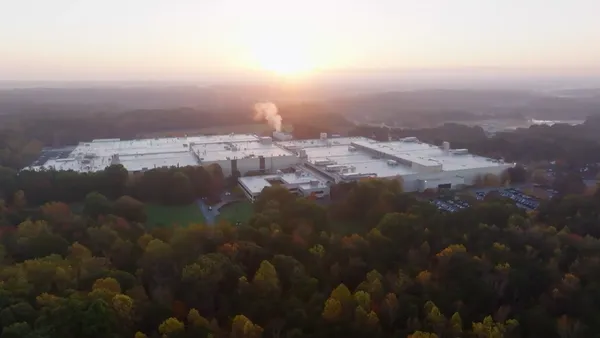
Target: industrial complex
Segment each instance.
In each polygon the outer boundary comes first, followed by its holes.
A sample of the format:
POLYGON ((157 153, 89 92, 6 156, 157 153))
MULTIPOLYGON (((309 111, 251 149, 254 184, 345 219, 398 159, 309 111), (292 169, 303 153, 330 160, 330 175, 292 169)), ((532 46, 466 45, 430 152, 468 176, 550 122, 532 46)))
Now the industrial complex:
POLYGON ((36 161, 29 169, 38 170, 42 168, 91 172, 102 170, 112 164, 122 164, 131 174, 161 167, 175 167, 216 164, 221 166, 225 175, 240 172, 239 184, 248 198, 254 200, 266 186, 280 185, 300 195, 321 197, 328 196, 330 184, 370 178, 401 179, 405 191, 421 191, 431 188, 450 188, 472 184, 478 176, 489 174, 499 175, 514 164, 473 155, 465 149, 452 149, 447 141, 440 147, 424 143, 413 137, 393 141, 381 142, 362 137, 343 137, 329 138, 324 132, 319 139, 307 140, 293 140, 290 135, 277 132, 271 138, 246 134, 129 140, 111 139, 101 139, 81 143, 68 152, 60 151, 61 156, 45 156, 43 160, 36 161))

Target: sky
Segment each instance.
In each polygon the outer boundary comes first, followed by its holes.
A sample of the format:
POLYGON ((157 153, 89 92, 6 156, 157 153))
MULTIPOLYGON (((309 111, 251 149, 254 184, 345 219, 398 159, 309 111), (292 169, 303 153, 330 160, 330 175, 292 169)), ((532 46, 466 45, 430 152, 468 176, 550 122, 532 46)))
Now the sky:
POLYGON ((600 0, 307 0, 297 1, 273 0, 0 0, 0 80, 156 80, 193 79, 208 74, 256 74, 268 72, 290 77, 342 69, 452 69, 485 67, 563 72, 600 72, 600 0))

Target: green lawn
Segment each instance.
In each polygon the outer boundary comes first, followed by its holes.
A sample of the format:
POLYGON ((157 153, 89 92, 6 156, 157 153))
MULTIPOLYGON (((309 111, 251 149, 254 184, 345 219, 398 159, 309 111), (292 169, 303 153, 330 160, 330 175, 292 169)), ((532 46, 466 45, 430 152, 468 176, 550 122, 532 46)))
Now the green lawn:
POLYGON ((238 201, 226 205, 219 210, 220 213, 217 220, 225 220, 233 224, 237 222, 246 222, 250 219, 253 214, 253 206, 251 202, 245 201, 238 201))
POLYGON ((185 226, 192 224, 204 223, 204 218, 202 212, 196 204, 192 204, 185 206, 169 206, 150 204, 152 205, 146 205, 147 223, 150 226, 166 226, 175 224, 185 226))

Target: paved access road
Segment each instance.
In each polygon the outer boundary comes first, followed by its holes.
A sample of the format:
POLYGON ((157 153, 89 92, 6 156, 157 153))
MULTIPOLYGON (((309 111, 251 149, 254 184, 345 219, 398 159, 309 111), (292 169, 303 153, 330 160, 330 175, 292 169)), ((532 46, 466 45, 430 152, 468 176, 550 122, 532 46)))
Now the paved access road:
POLYGON ((221 198, 221 202, 212 206, 212 210, 209 210, 209 205, 206 204, 204 200, 200 199, 196 201, 196 203, 200 209, 203 214, 207 224, 212 225, 216 224, 218 215, 220 214, 219 209, 225 205, 235 201, 240 201, 245 199, 241 198, 234 197, 230 195, 229 196, 223 195, 221 198))

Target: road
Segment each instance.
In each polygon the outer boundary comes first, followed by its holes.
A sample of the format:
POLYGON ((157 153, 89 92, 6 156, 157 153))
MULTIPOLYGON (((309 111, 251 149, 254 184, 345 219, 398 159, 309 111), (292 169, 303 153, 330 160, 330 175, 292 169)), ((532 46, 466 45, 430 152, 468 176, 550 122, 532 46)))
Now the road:
POLYGON ((197 200, 196 202, 198 206, 203 214, 207 225, 213 225, 216 223, 216 219, 218 215, 218 210, 215 209, 217 208, 212 208, 212 210, 209 210, 209 205, 205 204, 203 200, 197 200))
POLYGON ((196 203, 200 209, 203 214, 207 224, 212 225, 216 224, 218 215, 220 214, 219 209, 225 205, 232 202, 237 201, 243 201, 244 198, 235 197, 230 195, 221 195, 221 202, 218 203, 212 206, 211 210, 209 210, 209 205, 206 204, 204 200, 200 199, 196 201, 196 203))

